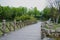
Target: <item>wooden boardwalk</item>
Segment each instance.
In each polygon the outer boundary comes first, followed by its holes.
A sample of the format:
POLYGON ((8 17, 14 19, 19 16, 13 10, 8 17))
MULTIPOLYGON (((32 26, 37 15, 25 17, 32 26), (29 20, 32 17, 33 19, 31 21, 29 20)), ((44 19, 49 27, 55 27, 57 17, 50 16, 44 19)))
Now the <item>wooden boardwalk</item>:
POLYGON ((14 32, 12 32, 0 38, 0 40, 41 40, 41 34, 40 36, 41 32, 40 34, 41 30, 40 32, 41 28, 40 25, 41 27, 41 22, 38 22, 38 23, 30 25, 21 29, 14 32))

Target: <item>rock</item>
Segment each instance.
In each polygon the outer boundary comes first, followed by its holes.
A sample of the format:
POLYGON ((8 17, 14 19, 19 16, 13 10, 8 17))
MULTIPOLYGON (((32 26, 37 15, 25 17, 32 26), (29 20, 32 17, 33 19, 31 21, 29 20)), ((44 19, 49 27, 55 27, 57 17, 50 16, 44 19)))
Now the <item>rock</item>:
POLYGON ((52 33, 56 31, 54 30, 50 30, 52 33))
POLYGON ((41 24, 42 29, 43 28, 44 28, 46 24, 43 22, 41 24))
POLYGON ((55 40, 52 38, 45 37, 45 38, 42 39, 44 40, 55 40))
POLYGON ((56 31, 59 32, 60 32, 60 27, 56 28, 56 31))

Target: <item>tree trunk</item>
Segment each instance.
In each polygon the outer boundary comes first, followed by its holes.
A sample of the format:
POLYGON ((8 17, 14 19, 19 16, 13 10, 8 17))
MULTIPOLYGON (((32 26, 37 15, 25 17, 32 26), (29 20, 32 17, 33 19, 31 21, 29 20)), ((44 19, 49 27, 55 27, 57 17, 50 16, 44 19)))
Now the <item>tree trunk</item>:
POLYGON ((56 20, 56 24, 58 24, 59 16, 57 16, 56 20))
POLYGON ((53 18, 53 23, 55 23, 55 18, 53 18))

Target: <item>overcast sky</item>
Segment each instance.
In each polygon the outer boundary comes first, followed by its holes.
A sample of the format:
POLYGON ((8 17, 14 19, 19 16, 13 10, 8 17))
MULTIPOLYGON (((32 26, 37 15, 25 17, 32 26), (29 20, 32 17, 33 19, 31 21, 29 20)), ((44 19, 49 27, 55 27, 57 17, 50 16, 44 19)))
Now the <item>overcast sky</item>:
POLYGON ((5 6, 10 6, 17 7, 21 6, 31 8, 36 7, 40 10, 42 10, 46 7, 47 3, 46 0, 0 0, 0 5, 5 6))

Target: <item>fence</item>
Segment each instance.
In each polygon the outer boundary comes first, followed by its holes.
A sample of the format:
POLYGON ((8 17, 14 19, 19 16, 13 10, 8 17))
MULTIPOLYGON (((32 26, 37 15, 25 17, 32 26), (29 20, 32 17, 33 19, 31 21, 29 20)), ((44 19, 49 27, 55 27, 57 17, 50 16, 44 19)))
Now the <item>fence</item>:
POLYGON ((19 29, 27 25, 29 25, 33 23, 34 22, 26 21, 23 22, 19 21, 18 22, 15 20, 12 22, 6 22, 4 19, 2 23, 0 23, 0 35, 3 35, 8 32, 15 31, 17 29, 19 29))

